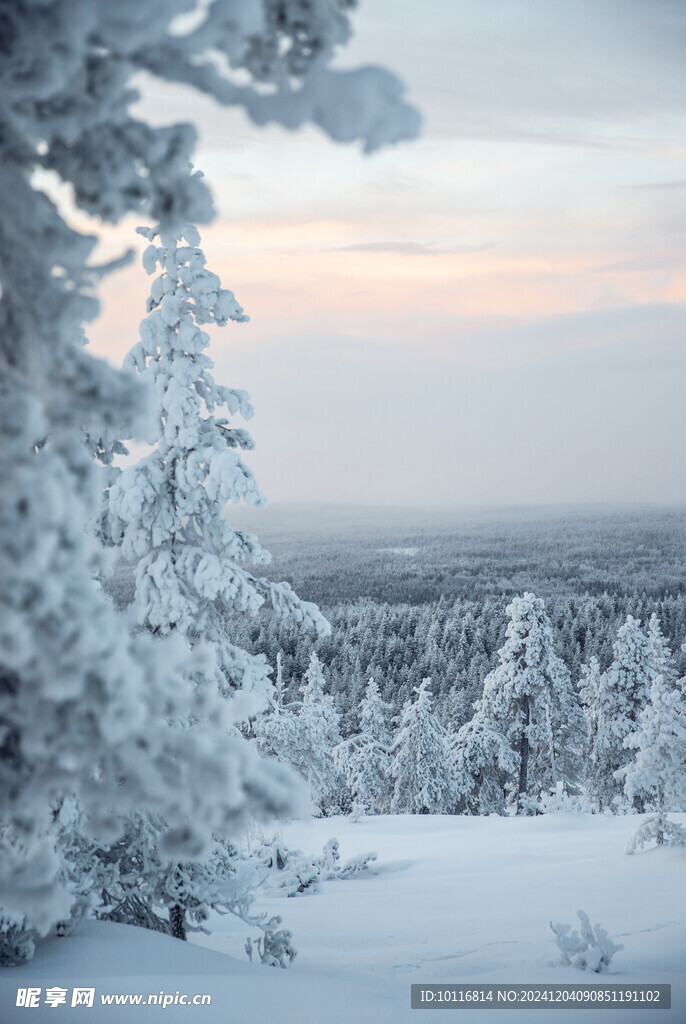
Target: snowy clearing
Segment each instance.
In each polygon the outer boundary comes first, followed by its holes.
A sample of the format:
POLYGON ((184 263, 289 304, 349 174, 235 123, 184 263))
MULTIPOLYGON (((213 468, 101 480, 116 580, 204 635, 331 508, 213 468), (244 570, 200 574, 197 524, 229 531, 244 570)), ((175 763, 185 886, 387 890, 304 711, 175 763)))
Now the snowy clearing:
MULTIPOLYGON (((99 993, 210 993, 212 1006, 168 1006, 163 1019, 246 1024, 271 1019, 283 1024, 383 1024, 414 1020, 421 1011, 409 1009, 411 983, 505 982, 542 983, 672 983, 672 1010, 636 1010, 635 1024, 682 1024, 686 1019, 686 848, 654 849, 626 857, 622 850, 640 818, 553 814, 532 818, 409 816, 370 817, 355 823, 343 817, 293 822, 282 828, 285 845, 316 853, 332 835, 339 838, 342 859, 374 849, 379 858, 366 874, 323 884, 317 893, 288 898, 273 892, 260 896, 259 907, 282 915, 300 953, 290 970, 279 971, 247 963, 243 947, 249 929, 234 917, 215 918, 212 935, 184 944, 163 935, 111 924, 89 922, 76 937, 52 940, 39 949, 34 961, 0 975, 4 1021, 69 1019, 81 1009, 39 1007, 28 1018, 15 1006, 17 986, 90 985, 99 993), (609 972, 599 975, 553 966, 559 955, 548 922, 578 924, 575 913, 582 908, 625 948, 616 954, 609 972)), ((568 1022, 595 1020, 584 1010, 478 1010, 460 1010, 460 1021, 568 1022)), ((157 1008, 102 1006, 87 1019, 98 1021, 154 1021, 157 1008)), ((606 1010, 601 1019, 608 1023, 627 1020, 627 1010, 606 1010)), ((686 815, 672 816, 685 825, 686 815)))

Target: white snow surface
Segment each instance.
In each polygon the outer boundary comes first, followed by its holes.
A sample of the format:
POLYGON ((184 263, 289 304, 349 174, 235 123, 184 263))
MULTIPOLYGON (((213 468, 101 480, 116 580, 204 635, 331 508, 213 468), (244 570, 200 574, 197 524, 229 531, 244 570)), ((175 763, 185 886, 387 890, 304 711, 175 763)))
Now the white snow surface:
MULTIPOLYGON (((284 1024, 387 1024, 417 1020, 422 1011, 410 1009, 410 983, 672 983, 672 1010, 603 1010, 600 1020, 609 1024, 631 1020, 638 1024, 683 1024, 686 1020, 686 848, 649 849, 629 858, 622 850, 642 816, 551 814, 533 818, 469 817, 410 815, 295 821, 282 827, 286 846, 317 853, 331 836, 339 838, 342 859, 373 850, 379 859, 367 872, 344 881, 324 882, 317 893, 288 898, 270 891, 260 896, 258 908, 281 914, 292 932, 300 955, 286 972, 247 963, 243 947, 249 928, 232 916, 212 920, 213 934, 185 944, 163 935, 114 924, 87 922, 73 938, 53 939, 40 947, 33 962, 0 973, 0 1019, 8 1024, 29 1019, 24 1008, 15 1008, 17 986, 96 986, 96 1004, 100 993, 210 993, 212 1006, 169 1006, 161 1019, 250 1024, 269 1019, 284 1024), (601 976, 555 965, 559 954, 548 922, 576 924, 579 908, 624 946, 601 976)), ((459 1010, 459 1021, 508 1024, 592 1022, 598 1014, 590 1009, 459 1010)), ((94 1023, 156 1020, 159 1007, 102 1006, 83 1016, 94 1023)), ((30 1020, 72 1020, 83 1008, 33 1008, 30 1020)), ((670 816, 686 826, 686 814, 670 816)))

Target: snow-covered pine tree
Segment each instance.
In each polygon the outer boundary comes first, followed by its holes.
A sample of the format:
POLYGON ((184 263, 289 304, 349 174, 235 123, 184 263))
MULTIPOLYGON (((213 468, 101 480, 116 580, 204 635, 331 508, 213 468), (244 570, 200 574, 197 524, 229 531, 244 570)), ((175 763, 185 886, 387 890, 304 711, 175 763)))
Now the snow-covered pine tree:
POLYGON ((388 771, 393 787, 390 808, 391 813, 449 814, 454 812, 458 798, 454 768, 448 756, 446 731, 432 711, 431 679, 426 677, 414 691, 417 698, 405 705, 396 737, 390 751, 392 760, 388 771))
MULTIPOLYGON (((241 562, 263 563, 269 558, 252 535, 234 531, 223 513, 227 504, 243 501, 260 506, 265 499, 238 452, 254 447, 248 432, 231 424, 230 415, 240 412, 245 419, 253 413, 246 393, 215 384, 211 371, 213 364, 206 352, 210 338, 201 326, 246 320, 232 293, 223 289, 217 276, 206 269, 197 229, 188 225, 180 232, 166 234, 156 230, 138 229, 150 242, 142 261, 150 274, 162 268, 154 281, 139 339, 126 360, 153 388, 157 404, 147 441, 156 446, 136 464, 125 468, 110 485, 103 529, 128 563, 136 566, 136 588, 133 609, 138 625, 156 636, 182 635, 191 648, 200 645, 213 656, 193 674, 192 682, 200 692, 217 690, 230 700, 230 715, 238 722, 261 710, 271 690, 265 655, 251 655, 230 641, 233 621, 238 614, 255 614, 268 597, 275 612, 326 635, 330 628, 315 606, 299 600, 289 586, 254 577, 241 562)), ((208 868, 202 864, 174 865, 172 878, 204 877, 208 868)), ((179 938, 185 936, 184 905, 170 907, 179 938)), ((168 871, 162 860, 146 860, 152 871, 167 878, 168 871)), ((137 814, 127 827, 134 831, 146 820, 137 814)), ((152 889, 163 883, 150 881, 152 889)))
POLYGON ((379 814, 387 812, 390 801, 390 792, 388 772, 390 764, 390 749, 392 741, 387 722, 389 706, 381 697, 373 675, 368 681, 365 696, 360 705, 359 713, 360 731, 342 741, 334 750, 334 762, 340 773, 345 777, 353 802, 368 813, 379 814))
POLYGON ((589 706, 589 716, 595 724, 595 735, 589 753, 588 791, 599 810, 618 805, 624 800, 623 784, 617 774, 631 759, 630 749, 625 745, 625 740, 638 730, 639 716, 649 702, 652 683, 657 676, 655 647, 640 629, 640 622, 628 615, 625 623, 619 628, 613 648, 613 662, 599 680, 595 702, 589 706))
POLYGON ((107 560, 83 528, 99 510, 99 480, 82 437, 122 436, 144 420, 145 397, 127 377, 85 351, 83 324, 98 315, 94 287, 106 269, 89 266, 97 239, 72 229, 43 189, 52 178, 68 186, 75 206, 93 219, 116 223, 132 211, 169 227, 212 219, 209 192, 187 171, 196 134, 188 124, 154 128, 128 113, 138 94, 131 82, 141 73, 194 88, 246 111, 256 124, 275 120, 292 128, 313 121, 340 142, 360 139, 367 150, 416 134, 419 117, 403 101, 399 81, 379 68, 330 69, 335 49, 350 36, 345 5, 322 0, 275 9, 275 5, 217 0, 201 9, 193 0, 55 0, 3 4, 3 53, 0 68, 0 121, 9 128, 0 134, 0 193, 5 196, 0 231, 0 620, 0 822, 21 836, 0 858, 0 899, 13 919, 43 934, 69 904, 49 833, 53 802, 77 790, 92 827, 112 828, 114 810, 146 804, 180 826, 166 837, 169 850, 199 849, 212 826, 239 828, 246 811, 286 809, 287 793, 246 749, 226 740, 223 724, 203 735, 169 728, 164 720, 205 714, 184 682, 178 645, 167 649, 143 636, 133 641, 94 579, 104 574, 107 560), (191 12, 200 15, 186 31, 176 31, 176 17, 191 12))
POLYGON ((322 666, 317 654, 313 650, 301 690, 302 702, 298 717, 302 733, 302 750, 299 769, 308 782, 314 804, 322 814, 338 813, 348 799, 344 780, 334 764, 333 751, 341 743, 340 726, 340 716, 330 695, 323 692, 326 684, 322 666))
MULTIPOLYGON (((651 827, 658 846, 678 834, 681 843, 686 836, 683 830, 674 830, 666 818, 667 811, 686 811, 686 710, 681 692, 668 686, 659 674, 651 684, 650 701, 640 714, 637 729, 625 738, 624 745, 630 751, 635 751, 634 759, 616 772, 618 781, 623 782, 626 797, 641 809, 655 812, 655 817, 641 826, 638 832, 645 836, 647 824, 651 827)), ((632 851, 636 844, 630 840, 629 847, 632 851)))
POLYGON ((231 292, 222 288, 218 277, 206 269, 197 229, 187 225, 181 232, 164 234, 157 229, 137 229, 151 241, 142 259, 149 274, 161 271, 152 284, 147 316, 141 324, 140 339, 124 362, 152 384, 156 400, 156 417, 147 440, 156 447, 136 464, 125 468, 109 489, 109 534, 127 562, 136 566, 135 610, 139 624, 160 637, 178 631, 193 645, 199 641, 211 647, 214 656, 216 685, 224 695, 241 691, 243 717, 258 709, 245 700, 251 692, 261 704, 270 688, 265 656, 252 656, 230 642, 231 620, 236 614, 257 612, 267 598, 278 613, 326 635, 330 628, 314 605, 299 600, 288 586, 253 577, 240 563, 262 563, 270 560, 253 535, 234 530, 223 513, 228 503, 264 504, 265 498, 238 452, 255 447, 249 434, 229 419, 238 412, 246 419, 254 414, 247 393, 216 384, 211 373, 213 364, 206 352, 210 339, 203 325, 224 326, 230 320, 241 322, 247 319, 231 292))
MULTIPOLYGON (((505 643, 499 652, 500 664, 485 678, 483 695, 476 705, 475 719, 478 724, 504 736, 517 757, 517 768, 508 787, 519 811, 529 812, 535 809, 541 794, 554 790, 560 782, 570 791, 578 785, 586 734, 584 717, 566 667, 554 652, 551 626, 545 611, 544 602, 529 592, 511 602, 506 611, 510 617, 505 643)), ((471 734, 478 739, 476 728, 471 734)))

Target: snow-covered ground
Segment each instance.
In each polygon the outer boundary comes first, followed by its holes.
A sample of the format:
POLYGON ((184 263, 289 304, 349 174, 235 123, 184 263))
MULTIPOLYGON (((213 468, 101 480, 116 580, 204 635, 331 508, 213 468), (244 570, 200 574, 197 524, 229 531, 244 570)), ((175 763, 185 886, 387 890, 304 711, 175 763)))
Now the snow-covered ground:
MULTIPOLYGON (((156 1020, 161 1007, 43 1007, 29 1010, 15 1007, 18 986, 96 986, 96 1002, 101 993, 209 993, 212 1006, 168 1006, 162 1019, 247 1024, 270 1020, 282 1024, 389 1024, 417 1019, 422 1010, 410 1010, 410 983, 520 982, 527 983, 672 983, 672 1010, 602 1010, 602 1022, 686 1023, 686 849, 654 849, 625 857, 622 848, 640 819, 577 815, 547 815, 535 818, 404 816, 368 818, 358 822, 338 818, 289 823, 282 831, 287 846, 315 853, 332 836, 339 838, 342 859, 374 849, 379 859, 365 875, 323 883, 318 893, 289 898, 270 892, 260 896, 259 907, 281 915, 294 934, 299 957, 287 972, 247 964, 243 947, 249 928, 231 916, 215 919, 213 935, 185 944, 161 935, 115 925, 89 922, 75 938, 53 940, 40 949, 33 963, 0 974, 1 1021, 78 1019, 115 1022, 156 1020), (610 972, 599 976, 553 965, 559 956, 549 922, 578 924, 576 910, 584 910, 626 948, 616 954, 610 972)), ((597 1009, 454 1010, 462 1021, 538 1024, 595 1020, 597 1009)), ((686 814, 673 816, 686 825, 686 814)))

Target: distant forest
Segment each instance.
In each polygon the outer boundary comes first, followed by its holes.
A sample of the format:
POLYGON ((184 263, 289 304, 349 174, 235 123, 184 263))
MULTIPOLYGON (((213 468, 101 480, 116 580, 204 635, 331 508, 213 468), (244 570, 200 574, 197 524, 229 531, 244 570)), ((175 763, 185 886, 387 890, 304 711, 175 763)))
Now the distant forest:
MULTIPOLYGON (((233 525, 257 534, 274 559, 258 574, 290 582, 301 597, 318 603, 333 626, 331 637, 319 639, 268 614, 234 621, 235 642, 254 653, 263 652, 272 666, 281 650, 286 699, 296 699, 312 650, 317 651, 343 719, 344 734, 357 729, 357 712, 368 676, 373 675, 396 716, 424 677, 431 676, 436 711, 452 732, 468 721, 505 638, 506 606, 514 595, 529 591, 544 599, 553 628, 556 653, 565 661, 576 684, 583 666, 595 654, 603 670, 610 664, 616 632, 630 613, 645 624, 655 611, 670 642, 680 676, 686 674, 686 655, 680 649, 686 638, 686 510, 649 507, 489 510, 464 512, 277 505, 260 511, 230 509, 228 515, 233 525)), ((130 571, 122 568, 107 586, 120 603, 127 603, 133 591, 130 571)))

